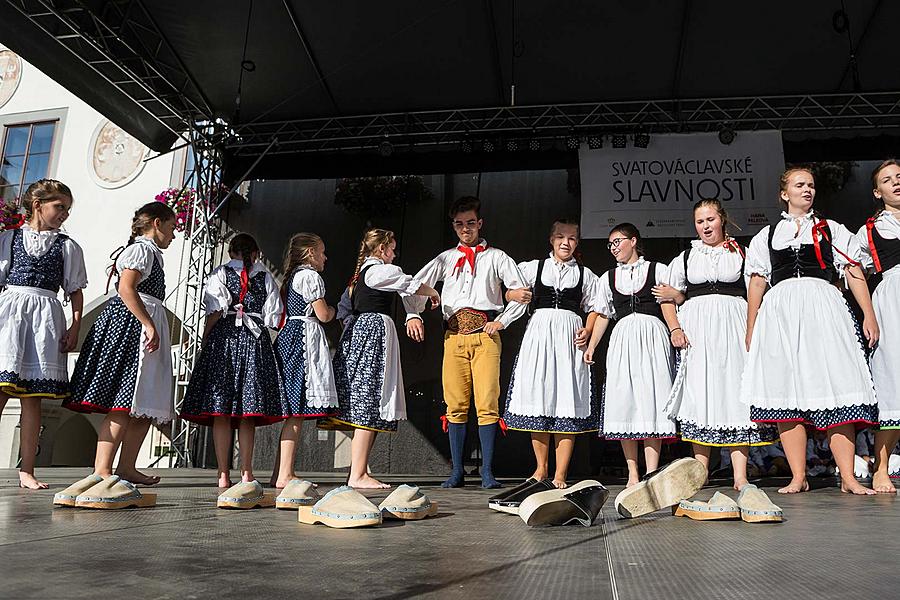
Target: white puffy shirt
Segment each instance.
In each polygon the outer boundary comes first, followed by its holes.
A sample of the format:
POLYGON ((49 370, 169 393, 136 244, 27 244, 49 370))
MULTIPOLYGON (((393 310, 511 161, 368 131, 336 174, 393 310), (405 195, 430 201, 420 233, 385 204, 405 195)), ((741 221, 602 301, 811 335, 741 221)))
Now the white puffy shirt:
MULTIPOLYGON (((537 272, 540 261, 545 262, 541 276, 541 281, 545 286, 559 290, 574 288, 578 284, 579 270, 579 264, 573 259, 563 262, 556 260, 551 253, 549 258, 522 262, 518 266, 526 286, 533 289, 536 283, 537 272)), ((592 311, 596 302, 596 297, 598 292, 599 278, 589 268, 584 267, 581 308, 586 312, 592 311)))
MULTIPOLYGON (((900 223, 894 214, 884 209, 875 219, 875 227, 878 233, 882 238, 889 239, 896 239, 900 238, 900 223)), ((858 231, 856 235, 856 239, 862 251, 862 262, 865 268, 870 270, 874 270, 874 263, 871 256, 871 252, 868 243, 867 225, 863 225, 858 231)), ((900 265, 897 265, 889 271, 896 271, 900 265)))
POLYGON ((669 285, 682 292, 686 292, 688 279, 696 284, 700 284, 708 282, 735 282, 740 278, 743 258, 739 252, 727 248, 722 245, 710 246, 699 240, 692 240, 691 245, 691 251, 688 257, 687 275, 684 268, 684 250, 673 259, 668 268, 669 274, 669 285))
POLYGON ((323 299, 325 295, 325 284, 323 279, 320 274, 313 269, 308 267, 300 267, 295 272, 291 280, 291 289, 298 294, 306 301, 306 305, 304 313, 305 316, 314 316, 314 310, 312 304, 315 300, 323 299))
MULTIPOLYGON (((227 270, 232 270, 239 275, 244 267, 243 262, 239 260, 232 260, 213 271, 208 280, 204 293, 204 306, 207 315, 220 311, 226 311, 230 309, 232 302, 232 295, 226 284, 227 280, 227 270)), ((280 324, 283 311, 283 305, 278 285, 274 278, 258 260, 252 265, 249 275, 250 279, 260 272, 265 272, 265 280, 266 298, 261 313, 265 326, 275 328, 280 324)))
MULTIPOLYGON (((619 264, 615 269, 615 281, 618 292, 626 295, 630 295, 642 289, 646 282, 649 272, 650 262, 641 257, 636 262, 629 264, 619 264)), ((613 301, 613 294, 609 284, 609 270, 599 278, 597 299, 593 310, 609 318, 616 318, 613 301)), ((655 273, 653 273, 654 285, 669 282, 668 267, 662 263, 656 263, 655 273)))

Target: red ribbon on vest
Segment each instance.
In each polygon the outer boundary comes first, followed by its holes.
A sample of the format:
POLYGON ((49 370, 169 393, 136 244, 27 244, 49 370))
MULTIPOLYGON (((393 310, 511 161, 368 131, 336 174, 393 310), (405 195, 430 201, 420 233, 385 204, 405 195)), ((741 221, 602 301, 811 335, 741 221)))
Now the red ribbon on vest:
POLYGON ((460 275, 467 261, 474 276, 475 272, 475 262, 477 254, 483 252, 487 249, 487 245, 479 244, 473 248, 465 245, 459 245, 457 248, 463 255, 459 257, 453 272, 457 277, 460 275))
POLYGON ((881 272, 882 270, 881 264, 873 238, 873 230, 875 227, 875 217, 870 217, 866 222, 867 238, 868 244, 875 268, 876 272, 881 272))
POLYGON ((742 258, 745 258, 745 254, 743 250, 739 244, 732 238, 727 238, 723 243, 724 248, 731 252, 737 252, 742 258))
POLYGON ((240 274, 241 287, 239 295, 239 301, 242 305, 245 297, 248 291, 249 287, 249 276, 248 272, 246 268, 243 268, 240 274))
POLYGON ((826 220, 822 219, 814 225, 811 232, 816 256, 822 270, 828 268, 823 259, 819 238, 820 236, 831 245, 832 249, 843 257, 853 266, 860 266, 860 263, 854 260, 832 244, 826 232, 828 225, 826 220))

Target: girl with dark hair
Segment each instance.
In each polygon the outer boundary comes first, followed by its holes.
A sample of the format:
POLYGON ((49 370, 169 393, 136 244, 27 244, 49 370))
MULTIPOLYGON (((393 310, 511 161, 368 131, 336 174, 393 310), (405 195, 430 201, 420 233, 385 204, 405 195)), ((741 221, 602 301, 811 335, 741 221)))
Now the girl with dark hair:
POLYGON ((261 485, 254 478, 252 468, 255 427, 284 420, 290 413, 283 390, 282 380, 267 327, 275 328, 279 326, 283 310, 280 290, 275 280, 259 260, 260 250, 255 239, 247 233, 239 233, 231 239, 228 249, 231 261, 217 268, 210 276, 204 292, 204 304, 207 315, 203 346, 186 392, 181 418, 212 427, 218 468, 218 484, 220 488, 231 488, 230 463, 232 443, 232 428, 237 428, 241 469, 241 483, 222 495, 231 498, 254 498, 262 493, 261 485))
POLYGON ((21 464, 19 474, 20 488, 41 489, 49 487, 33 477, 41 424, 41 399, 66 398, 69 393, 66 353, 74 350, 78 340, 83 304, 82 289, 88 284, 81 247, 59 229, 69 216, 73 200, 71 192, 66 185, 54 180, 44 179, 30 184, 24 196, 25 222, 21 227, 0 233, 0 309, 0 414, 10 397, 19 398, 21 407, 20 432, 21 464), (57 296, 61 289, 72 305, 72 324, 67 329, 62 305, 57 296))
POLYGON ((855 427, 867 427, 877 422, 877 408, 872 378, 866 361, 865 342, 872 348, 879 339, 879 329, 868 290, 859 262, 863 255, 854 235, 841 224, 821 217, 812 210, 816 187, 811 171, 804 168, 790 168, 782 175, 780 199, 785 209, 779 222, 763 228, 752 240, 747 253, 745 274, 749 275, 746 345, 749 353, 742 378, 741 400, 749 406, 752 421, 777 425, 784 451, 792 472, 792 481, 778 492, 795 494, 810 489, 806 477, 807 428, 827 431, 830 448, 840 472, 842 491, 857 494, 875 494, 854 478, 855 427), (862 331, 858 330, 851 312, 836 283, 843 277, 863 312, 862 331))
POLYGON ((704 199, 694 206, 693 215, 698 238, 669 264, 669 282, 672 288, 684 294, 686 299, 677 314, 671 312, 666 317, 672 343, 681 353, 680 365, 667 407, 667 415, 679 422, 682 439, 692 443, 694 456, 708 468, 711 447, 727 447, 730 451, 735 490, 739 490, 748 483, 747 469, 749 446, 772 444, 778 434, 774 427, 758 425, 750 420, 749 407, 739 401, 734 388, 741 377, 745 363, 746 314, 745 251, 727 232, 728 216, 717 199, 704 199))
POLYGON ((900 161, 889 159, 881 163, 872 174, 873 194, 879 209, 857 233, 857 240, 864 252, 864 263, 870 270, 883 275, 872 296, 873 309, 883 335, 869 357, 878 402, 879 428, 875 435, 875 472, 872 483, 877 493, 897 493, 889 475, 889 459, 900 438, 900 375, 896 372, 900 361, 900 184, 900 161))
POLYGON ((628 488, 639 482, 638 455, 639 441, 643 441, 646 470, 652 472, 658 468, 662 440, 677 439, 675 423, 664 416, 662 411, 671 391, 673 379, 673 351, 668 330, 664 320, 664 313, 676 311, 673 303, 659 304, 654 297, 651 288, 668 280, 668 269, 664 264, 644 260, 639 230, 631 223, 622 223, 611 231, 607 246, 619 265, 600 277, 594 311, 599 314, 584 356, 586 362, 593 363, 594 353, 612 318, 618 320, 610 339, 606 362, 606 376, 601 411, 601 437, 621 441, 628 468, 628 488))
POLYGON ((598 276, 577 261, 575 255, 579 240, 579 226, 573 222, 556 220, 551 228, 550 237, 551 252, 549 257, 518 264, 525 286, 532 288, 531 307, 533 311, 524 335, 508 391, 504 420, 510 429, 530 432, 537 465, 532 484, 549 478, 550 440, 554 436, 556 462, 552 485, 558 488, 565 488, 569 464, 574 448, 575 435, 599 430, 599 410, 590 366, 583 361, 583 349, 597 315, 592 310, 598 284, 598 276), (583 321, 582 313, 588 313, 587 322, 583 321))
POLYGON ((142 474, 135 468, 137 456, 152 420, 162 423, 173 419, 172 367, 169 329, 164 306, 165 290, 162 250, 168 248, 175 236, 176 216, 171 208, 160 202, 149 202, 134 213, 128 244, 116 253, 111 272, 118 275, 116 296, 107 301, 84 341, 73 372, 70 397, 62 405, 75 411, 107 413, 98 435, 94 473, 54 496, 57 504, 76 505, 79 495, 106 504, 120 500, 125 501, 140 497, 133 484, 154 485, 160 478, 142 474), (121 451, 114 476, 113 461, 121 445, 121 451))

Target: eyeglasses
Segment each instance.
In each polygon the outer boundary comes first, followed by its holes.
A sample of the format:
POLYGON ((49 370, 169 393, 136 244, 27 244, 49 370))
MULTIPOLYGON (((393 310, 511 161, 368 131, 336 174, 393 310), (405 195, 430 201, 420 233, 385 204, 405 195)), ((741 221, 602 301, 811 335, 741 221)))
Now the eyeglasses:
POLYGON ((609 251, 614 248, 618 248, 620 244, 623 240, 628 240, 632 238, 621 237, 615 238, 606 244, 609 251))

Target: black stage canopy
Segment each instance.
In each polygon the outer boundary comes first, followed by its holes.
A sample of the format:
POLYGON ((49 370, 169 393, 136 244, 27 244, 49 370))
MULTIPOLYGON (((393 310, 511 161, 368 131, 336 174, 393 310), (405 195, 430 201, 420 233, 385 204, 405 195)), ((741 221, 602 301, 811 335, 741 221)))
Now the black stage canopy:
POLYGON ((900 74, 895 60, 900 3, 881 0, 764 0, 738 3, 704 0, 603 1, 495 0, 301 2, 294 0, 80 0, 3 0, 0 4, 0 40, 153 149, 166 152, 193 123, 221 119, 227 138, 226 157, 233 169, 246 167, 268 150, 254 177, 322 176, 352 172, 426 172, 556 166, 577 162, 568 140, 617 134, 772 128, 784 130, 788 158, 865 158, 883 155, 896 146, 900 122, 900 74))

